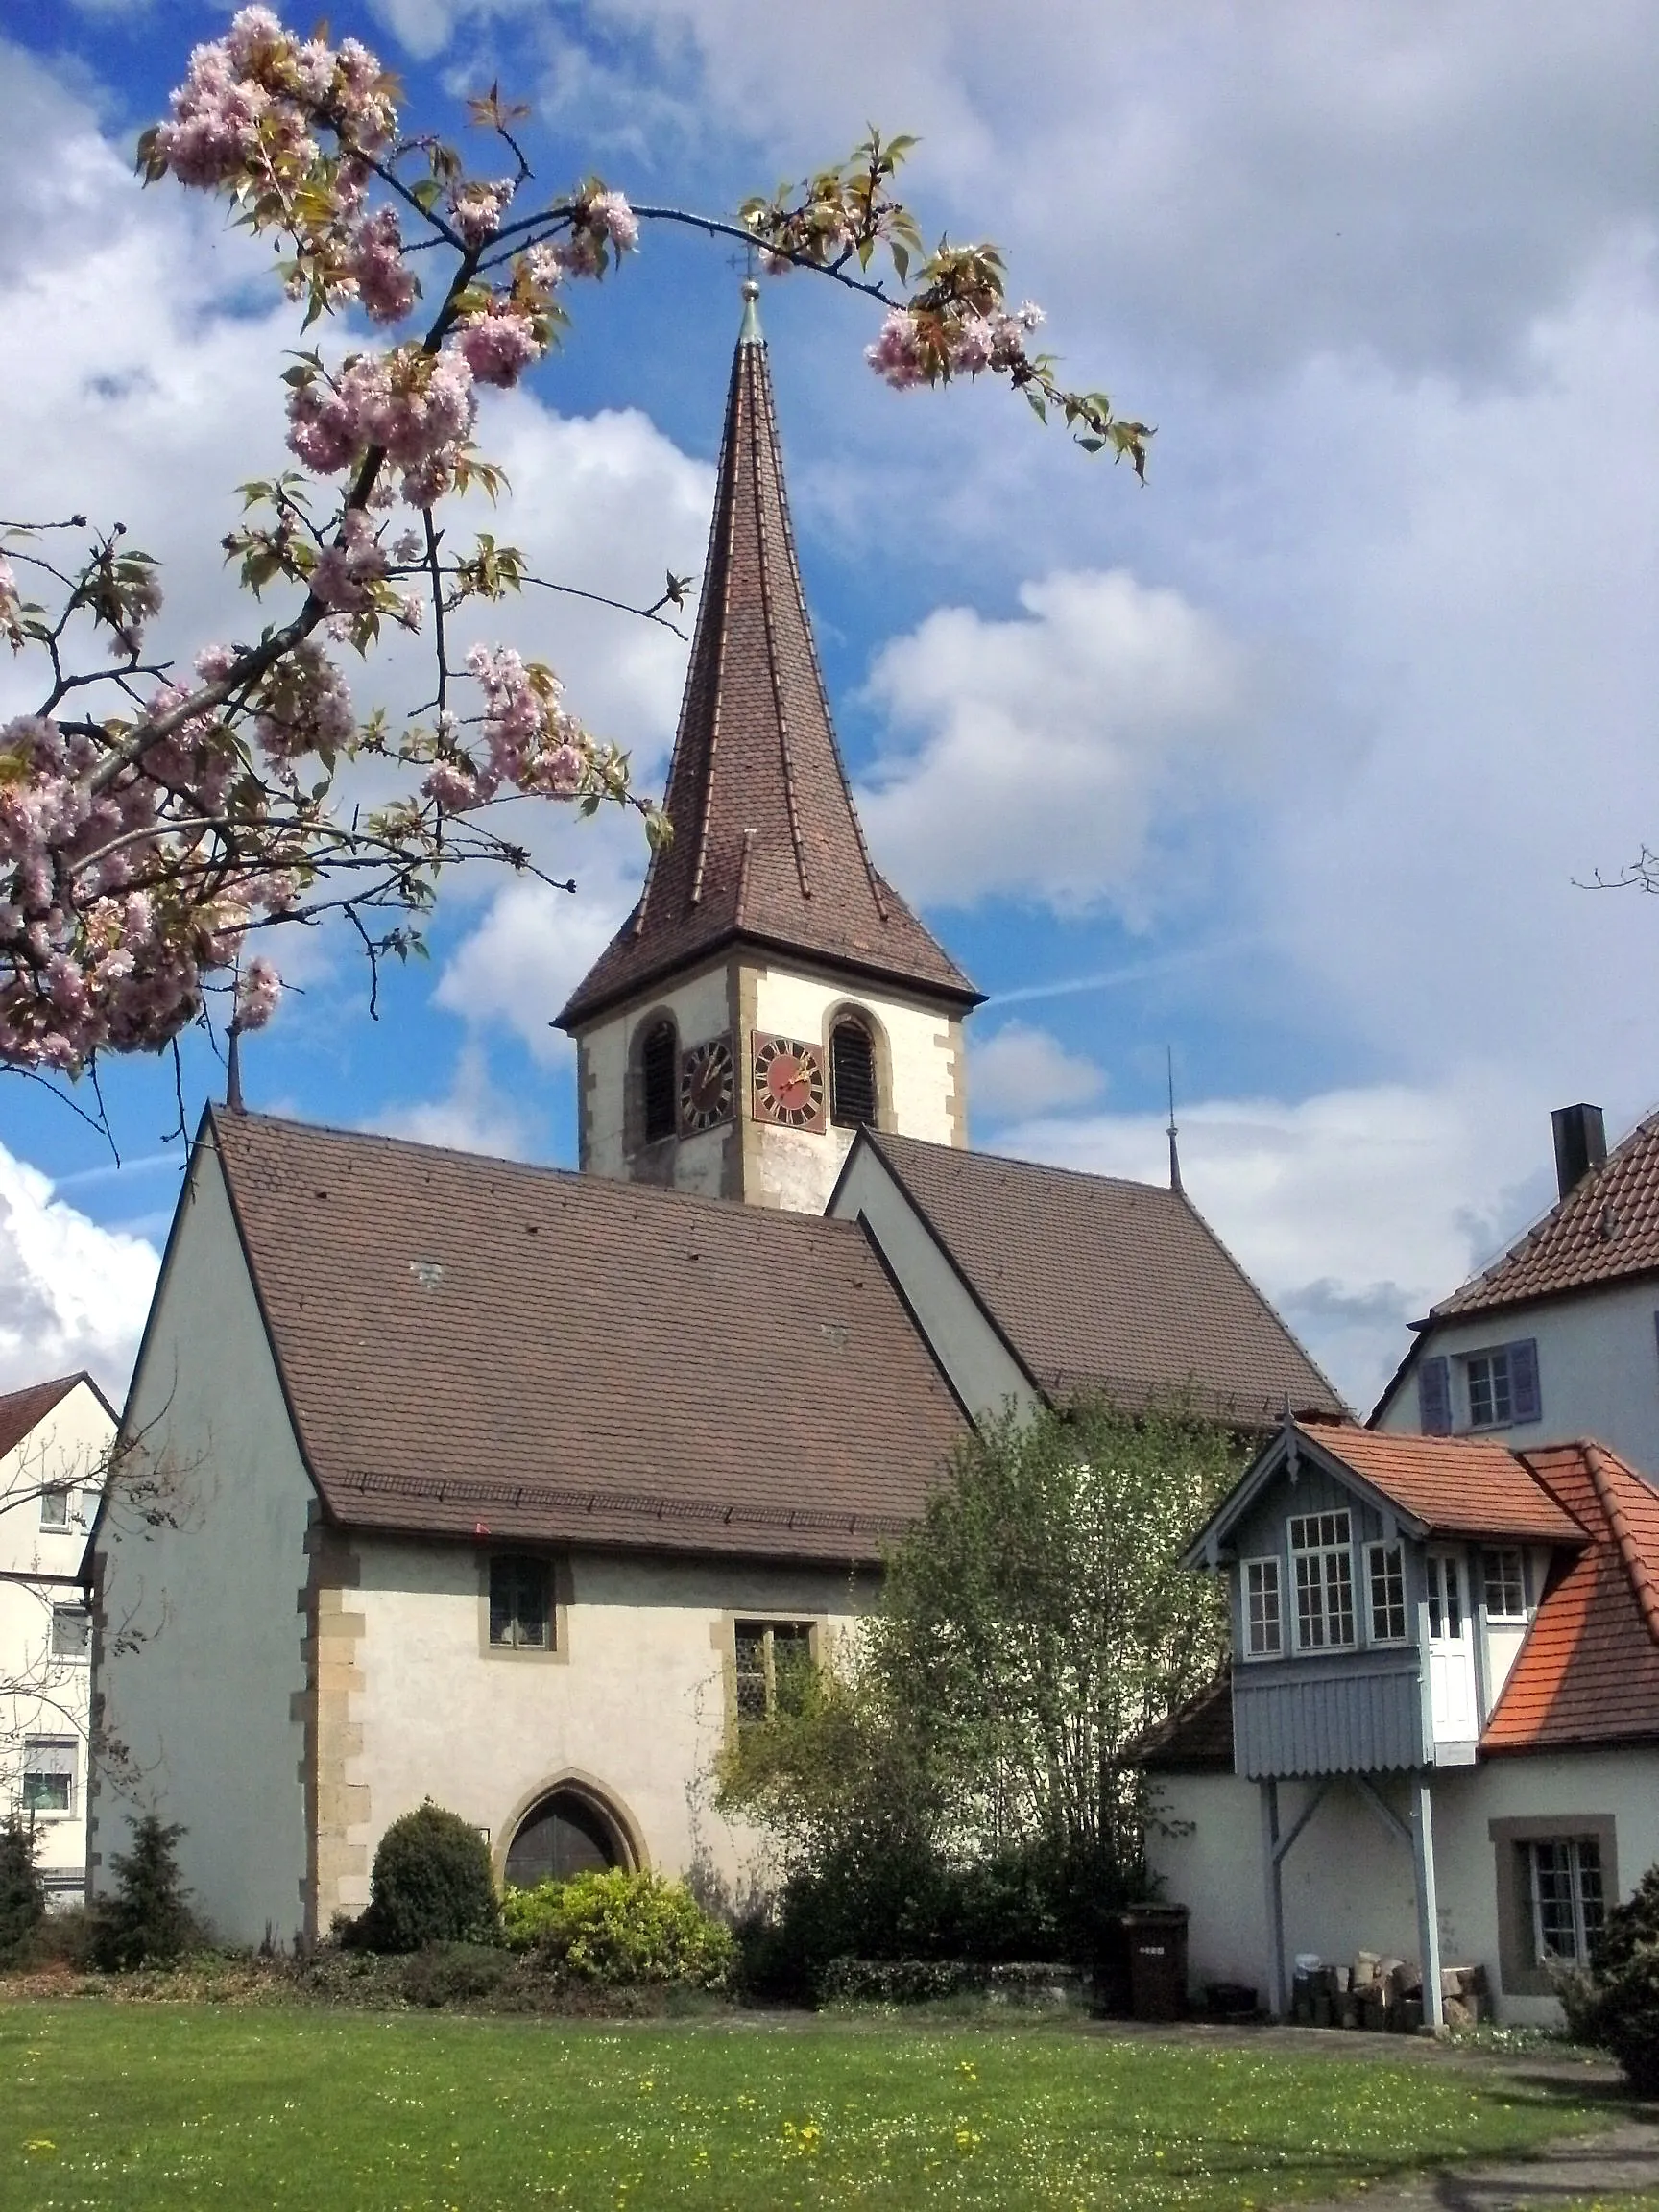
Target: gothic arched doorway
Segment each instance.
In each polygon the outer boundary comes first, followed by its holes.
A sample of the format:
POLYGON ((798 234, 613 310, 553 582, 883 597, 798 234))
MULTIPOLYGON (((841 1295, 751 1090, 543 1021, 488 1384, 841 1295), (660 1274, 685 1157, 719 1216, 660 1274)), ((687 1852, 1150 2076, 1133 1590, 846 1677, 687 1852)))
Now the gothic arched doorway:
POLYGON ((528 1888, 547 1881, 562 1881, 581 1872, 631 1865, 633 1858, 618 1823, 587 1792, 566 1785, 554 1789, 532 1805, 517 1825, 508 1849, 503 1871, 507 1885, 528 1888))

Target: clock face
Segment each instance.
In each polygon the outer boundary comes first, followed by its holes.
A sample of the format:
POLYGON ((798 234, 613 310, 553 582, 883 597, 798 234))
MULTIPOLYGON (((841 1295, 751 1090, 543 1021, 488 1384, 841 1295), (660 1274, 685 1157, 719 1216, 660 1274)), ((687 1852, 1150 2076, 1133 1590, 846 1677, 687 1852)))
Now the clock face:
POLYGON ((816 1045, 757 1033, 753 1039, 752 1072, 754 1110, 757 1118, 776 1125, 805 1130, 822 1130, 825 1126, 826 1085, 822 1055, 816 1045))
POLYGON ((681 1125, 684 1133, 693 1134, 711 1128, 733 1118, 735 1094, 735 1073, 733 1050, 729 1037, 721 1036, 687 1049, 681 1059, 679 1099, 681 1125))

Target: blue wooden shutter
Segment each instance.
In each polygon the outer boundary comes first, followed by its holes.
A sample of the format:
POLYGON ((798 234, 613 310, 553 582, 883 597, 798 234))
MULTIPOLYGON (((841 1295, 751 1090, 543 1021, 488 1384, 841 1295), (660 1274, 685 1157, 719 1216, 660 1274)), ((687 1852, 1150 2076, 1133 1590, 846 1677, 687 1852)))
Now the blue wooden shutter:
POLYGON ((1419 1411, 1421 1431, 1432 1435, 1447 1435, 1453 1431, 1449 1366, 1446 1356, 1438 1356, 1423 1359, 1419 1367, 1419 1411))
POLYGON ((1537 1421, 1542 1417, 1536 1339, 1514 1341, 1505 1348, 1507 1352, 1513 1419, 1516 1423, 1537 1421))

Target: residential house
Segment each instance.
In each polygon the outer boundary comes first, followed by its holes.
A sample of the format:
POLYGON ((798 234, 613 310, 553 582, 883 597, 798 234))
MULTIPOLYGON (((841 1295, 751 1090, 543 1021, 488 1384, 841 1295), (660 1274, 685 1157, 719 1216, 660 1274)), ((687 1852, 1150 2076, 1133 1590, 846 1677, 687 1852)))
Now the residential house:
POLYGON ((1150 1742, 1145 1762, 1162 1793, 1164 1821, 1148 1834, 1148 1856, 1169 1897, 1190 1907, 1192 1979, 1253 1984, 1283 2014, 1290 1959, 1305 1953, 1343 1964, 1362 1951, 1395 1954, 1423 1967, 1426 2013, 1437 2018, 1443 1966, 1483 1966, 1500 2021, 1522 2024, 1558 2019, 1551 1963, 1581 1963, 1603 1914, 1659 1857, 1659 1497, 1623 1462, 1591 1442, 1516 1451, 1491 1439, 1392 1436, 1350 1426, 1286 1422, 1192 1544, 1188 1564, 1227 1576, 1233 1633, 1231 1676, 1150 1742))
POLYGON ((181 1867, 200 1908, 226 1937, 310 1941, 367 1901, 373 1850, 388 1822, 430 1795, 480 1826, 506 1881, 614 1863, 693 1873, 730 1896, 757 1876, 757 1839, 715 1814, 710 1776, 732 1732, 777 1707, 798 1656, 826 1653, 870 1601, 885 1551, 913 1521, 972 1420, 1103 1385, 1130 1404, 1180 1390, 1247 1428, 1292 1407, 1336 1416, 1341 1402, 1179 1192, 986 1159, 968 1151, 961 1027, 979 995, 869 861, 831 727, 788 524, 764 348, 747 286, 700 612, 665 805, 675 829, 628 921, 558 1019, 578 1044, 582 1171, 529 1166, 223 1109, 199 1128, 123 1423, 178 1508, 141 1541, 108 1516, 98 1539, 95 1671, 108 1731, 128 1748, 128 1773, 100 1773, 91 1861, 98 1888, 137 1803, 182 1824, 181 1867))
POLYGON ((91 1618, 84 1585, 84 1556, 115 1431, 115 1415, 90 1376, 82 1371, 0 1396, 0 1806, 21 1813, 36 1830, 38 1863, 52 1902, 80 1902, 85 1892, 91 1618))
POLYGON ((1415 1326, 1415 1340, 1370 1419, 1389 1432, 1492 1435, 1525 1448, 1593 1434, 1649 1478, 1659 1476, 1659 1116, 1643 1120, 1609 1156, 1600 1108, 1578 1103, 1552 1117, 1559 1202, 1495 1262, 1438 1304, 1415 1326))

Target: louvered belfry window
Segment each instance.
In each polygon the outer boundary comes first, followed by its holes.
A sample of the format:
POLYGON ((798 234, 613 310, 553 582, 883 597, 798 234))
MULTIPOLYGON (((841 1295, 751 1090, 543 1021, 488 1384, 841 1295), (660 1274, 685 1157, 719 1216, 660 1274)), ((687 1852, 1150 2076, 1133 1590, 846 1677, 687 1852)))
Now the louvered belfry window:
POLYGON ((861 1022, 849 1019, 836 1022, 830 1037, 831 1119, 836 1126, 855 1128, 876 1123, 877 1117, 877 1087, 874 1046, 869 1032, 861 1022))
POLYGON ((674 1022, 665 1019, 654 1024, 643 1041, 640 1063, 643 1102, 643 1138, 648 1144, 677 1133, 678 1041, 674 1022))

